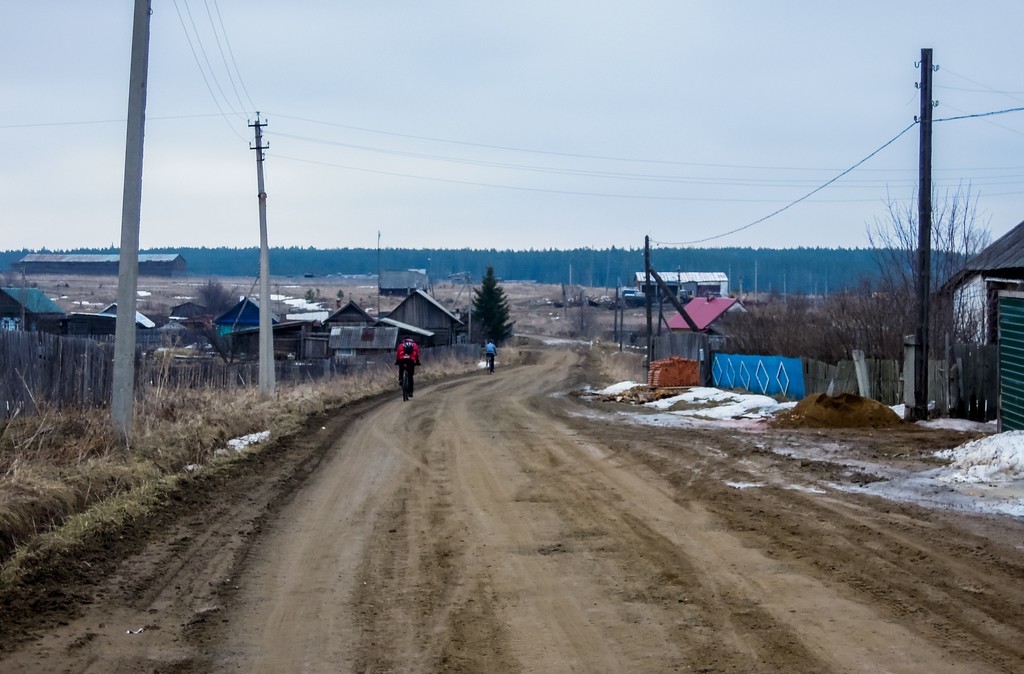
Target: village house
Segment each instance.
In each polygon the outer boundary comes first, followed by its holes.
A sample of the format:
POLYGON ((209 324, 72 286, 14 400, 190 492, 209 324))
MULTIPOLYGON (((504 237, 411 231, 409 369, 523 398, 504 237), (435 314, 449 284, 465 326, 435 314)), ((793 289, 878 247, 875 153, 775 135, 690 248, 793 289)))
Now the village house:
POLYGON ((945 284, 944 291, 952 292, 955 316, 960 334, 969 335, 972 342, 980 344, 993 344, 998 342, 999 314, 999 292, 1024 290, 1024 221, 965 262, 964 269, 945 284))
POLYGON ((0 327, 4 330, 55 331, 64 314, 63 310, 40 290, 36 288, 22 288, 9 287, 0 289, 0 327))

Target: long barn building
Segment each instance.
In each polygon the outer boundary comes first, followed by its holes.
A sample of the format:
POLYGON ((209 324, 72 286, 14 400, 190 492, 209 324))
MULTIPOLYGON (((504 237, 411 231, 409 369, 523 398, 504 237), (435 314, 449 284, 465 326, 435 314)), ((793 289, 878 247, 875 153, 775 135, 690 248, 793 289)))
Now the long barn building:
MULTIPOLYGON (((41 253, 26 255, 12 266, 14 270, 26 274, 93 275, 117 275, 119 266, 119 254, 55 254, 41 253)), ((139 254, 139 276, 179 276, 185 274, 186 266, 184 258, 177 254, 139 254)))

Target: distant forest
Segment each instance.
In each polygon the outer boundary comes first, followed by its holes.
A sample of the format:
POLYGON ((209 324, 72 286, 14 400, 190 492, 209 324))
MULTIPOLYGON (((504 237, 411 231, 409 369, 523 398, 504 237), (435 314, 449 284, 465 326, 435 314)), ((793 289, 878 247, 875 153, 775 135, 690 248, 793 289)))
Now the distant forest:
MULTIPOLYGON (((388 248, 379 250, 363 248, 324 249, 291 247, 270 249, 271 274, 278 276, 374 275, 379 270, 426 269, 436 284, 456 275, 468 273, 473 283, 480 283, 488 266, 493 266, 497 276, 504 281, 532 281, 555 284, 566 283, 611 289, 623 285, 632 285, 633 274, 643 271, 643 250, 622 248, 555 250, 405 249, 388 248)), ((870 249, 795 248, 791 249, 720 248, 653 248, 651 253, 652 265, 658 271, 724 272, 728 275, 732 292, 768 292, 821 295, 846 289, 879 276, 877 251, 870 249)), ((141 251, 149 254, 163 253, 180 254, 186 261, 188 275, 197 277, 218 276, 257 277, 259 265, 259 248, 152 248, 141 251)), ((99 249, 0 251, 0 269, 7 270, 27 253, 112 254, 117 250, 99 249)))

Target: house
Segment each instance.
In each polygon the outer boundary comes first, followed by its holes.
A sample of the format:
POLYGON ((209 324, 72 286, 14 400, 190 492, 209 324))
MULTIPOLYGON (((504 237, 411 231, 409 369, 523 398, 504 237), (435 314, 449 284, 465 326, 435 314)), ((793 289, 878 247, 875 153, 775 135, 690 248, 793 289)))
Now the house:
POLYGON ((329 315, 324 322, 329 327, 344 325, 348 326, 371 325, 376 322, 376 319, 354 301, 349 301, 329 315))
MULTIPOLYGON (((704 298, 696 298, 685 304, 683 308, 694 323, 699 331, 715 334, 722 334, 720 319, 728 313, 746 311, 737 299, 725 297, 706 297, 704 298)), ((690 329, 682 316, 677 311, 668 321, 668 327, 670 331, 689 331, 690 329)))
MULTIPOLYGON (((259 328, 259 305, 253 300, 247 297, 242 299, 232 307, 213 319, 213 323, 218 329, 218 334, 222 336, 234 332, 251 328, 259 328)), ((280 323, 277 317, 272 315, 271 320, 272 324, 280 323)))
POLYGON ((355 359, 368 360, 381 357, 389 357, 396 348, 399 340, 399 327, 387 325, 370 326, 346 325, 336 325, 331 328, 328 347, 335 359, 351 362, 355 359))
POLYGON ((5 330, 47 331, 55 330, 64 314, 63 310, 40 290, 36 288, 22 288, 9 287, 0 289, 0 327, 5 330))
POLYGON ((432 334, 425 346, 446 346, 457 343, 465 331, 464 323, 423 290, 415 290, 407 297, 389 314, 387 318, 432 334))
POLYGON ((975 343, 990 344, 998 342, 998 300, 1000 291, 1015 291, 1024 290, 1024 221, 967 261, 963 270, 948 281, 943 287, 943 291, 952 293, 958 332, 972 337, 975 343))
MULTIPOLYGON (((24 274, 93 275, 118 275, 120 257, 119 253, 109 254, 61 254, 39 253, 28 254, 12 265, 14 270, 24 274)), ((138 254, 139 276, 182 276, 186 270, 185 260, 179 254, 138 254)))
MULTIPOLYGON (((729 283, 728 276, 721 272, 689 272, 675 271, 673 272, 658 272, 658 275, 676 296, 701 297, 727 297, 729 293, 729 283)), ((652 276, 650 286, 646 286, 646 272, 636 272, 634 284, 636 289, 645 295, 649 295, 656 300, 661 294, 656 282, 652 276)))
MULTIPOLYGON (((144 315, 140 312, 136 311, 136 323, 138 327, 148 329, 156 327, 156 323, 144 315)), ((117 313, 117 302, 110 304, 99 312, 99 314, 112 316, 116 317, 117 313)))
POLYGON ((378 279, 379 292, 383 295, 395 295, 408 296, 417 290, 425 290, 429 288, 429 278, 425 270, 401 270, 397 271, 382 271, 378 279))

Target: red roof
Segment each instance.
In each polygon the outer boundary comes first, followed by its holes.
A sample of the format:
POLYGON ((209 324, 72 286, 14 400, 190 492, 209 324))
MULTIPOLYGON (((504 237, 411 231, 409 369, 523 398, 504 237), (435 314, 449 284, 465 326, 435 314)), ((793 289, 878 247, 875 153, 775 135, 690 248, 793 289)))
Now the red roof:
MULTIPOLYGON (((735 298, 711 297, 713 298, 696 298, 687 303, 684 308, 699 330, 704 330, 739 301, 735 298)), ((668 321, 669 330, 688 330, 689 328, 682 316, 676 313, 668 321)))

